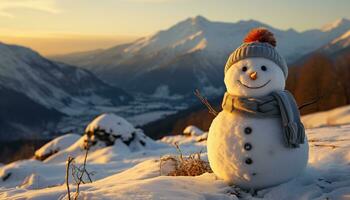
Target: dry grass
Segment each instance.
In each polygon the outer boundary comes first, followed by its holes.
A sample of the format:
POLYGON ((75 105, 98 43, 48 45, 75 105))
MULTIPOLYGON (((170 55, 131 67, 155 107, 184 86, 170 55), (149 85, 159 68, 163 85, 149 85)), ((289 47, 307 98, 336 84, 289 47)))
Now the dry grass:
POLYGON ((160 160, 160 171, 162 174, 162 168, 166 162, 173 162, 174 166, 174 170, 171 171, 166 174, 168 176, 198 176, 204 173, 211 173, 212 171, 210 167, 209 162, 202 160, 201 156, 201 152, 195 153, 196 154, 191 154, 188 156, 183 156, 183 154, 177 143, 175 143, 175 146, 180 155, 176 156, 172 156, 162 157, 160 160))

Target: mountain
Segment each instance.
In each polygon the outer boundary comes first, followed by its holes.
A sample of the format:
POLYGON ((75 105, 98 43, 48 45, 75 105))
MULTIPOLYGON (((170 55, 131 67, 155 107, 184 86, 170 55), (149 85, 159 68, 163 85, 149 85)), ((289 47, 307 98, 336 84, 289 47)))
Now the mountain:
POLYGON ((22 138, 28 138, 37 139, 40 134, 46 129, 47 129, 53 124, 58 122, 65 115, 54 109, 49 109, 42 105, 34 101, 25 95, 21 93, 15 91, 11 89, 0 87, 0 96, 4 98, 0 98, 0 140, 4 139, 9 140, 17 139, 22 138))
POLYGON ((164 88, 171 94, 187 95, 192 93, 195 88, 200 88, 204 94, 217 95, 223 91, 223 68, 229 54, 240 45, 243 38, 252 28, 261 27, 269 28, 275 35, 277 39, 277 48, 287 59, 290 64, 302 56, 319 48, 342 35, 346 31, 350 29, 350 20, 342 19, 323 28, 300 32, 291 29, 287 30, 280 30, 263 23, 254 20, 240 21, 236 23, 213 22, 201 16, 197 16, 180 22, 166 30, 160 31, 151 36, 142 38, 131 43, 121 45, 108 49, 60 56, 53 58, 63 62, 73 64, 90 70, 98 76, 111 84, 120 86, 125 89, 149 94, 158 92, 160 88, 164 88))
POLYGON ((335 39, 331 42, 323 47, 322 50, 328 53, 334 53, 340 50, 342 50, 350 47, 350 30, 349 30, 343 34, 339 37, 335 39))
POLYGON ((89 71, 61 63, 51 61, 43 57, 36 52, 24 47, 0 43, 0 86, 12 89, 27 96, 36 102, 50 109, 54 109, 66 114, 72 114, 76 111, 78 107, 99 104, 114 104, 116 105, 125 103, 132 98, 121 89, 110 86, 99 79, 89 71))
POLYGON ((89 71, 61 63, 51 61, 43 57, 36 52, 21 46, 11 45, 0 43, 0 93, 1 97, 0 104, 0 139, 9 139, 37 137, 43 134, 42 132, 47 131, 54 128, 54 124, 58 122, 63 116, 72 116, 82 114, 84 110, 90 109, 95 106, 118 105, 122 105, 127 103, 133 98, 123 90, 106 84, 89 71))

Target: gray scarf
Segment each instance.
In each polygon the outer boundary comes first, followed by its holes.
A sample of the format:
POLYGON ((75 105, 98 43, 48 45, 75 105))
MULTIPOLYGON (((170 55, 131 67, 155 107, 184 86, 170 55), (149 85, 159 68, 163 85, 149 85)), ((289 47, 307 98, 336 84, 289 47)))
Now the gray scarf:
POLYGON ((287 147, 292 148, 297 148, 300 144, 304 143, 305 136, 305 132, 303 124, 301 123, 299 111, 296 103, 293 97, 287 90, 283 91, 274 92, 267 96, 255 98, 249 98, 233 96, 226 92, 222 104, 223 109, 229 112, 238 111, 250 115, 254 117, 259 117, 263 118, 268 117, 281 117, 282 121, 283 133, 285 143, 287 147))

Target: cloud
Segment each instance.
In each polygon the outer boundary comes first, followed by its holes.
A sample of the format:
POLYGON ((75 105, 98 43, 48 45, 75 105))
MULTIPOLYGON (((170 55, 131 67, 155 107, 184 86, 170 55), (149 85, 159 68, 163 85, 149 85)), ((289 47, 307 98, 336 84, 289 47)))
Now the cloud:
POLYGON ((55 14, 60 12, 58 8, 57 7, 55 0, 0 0, 0 14, 1 16, 10 17, 14 17, 13 10, 19 8, 23 9, 27 9, 45 12, 48 13, 55 14))

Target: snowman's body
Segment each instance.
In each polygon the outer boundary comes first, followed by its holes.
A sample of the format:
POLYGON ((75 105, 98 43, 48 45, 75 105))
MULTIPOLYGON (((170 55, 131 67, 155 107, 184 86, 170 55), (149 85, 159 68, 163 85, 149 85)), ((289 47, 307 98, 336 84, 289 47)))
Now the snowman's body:
MULTIPOLYGON (((284 139, 282 124, 282 120, 280 116, 270 117, 259 117, 239 111, 233 109, 229 111, 224 109, 213 121, 210 127, 207 141, 208 157, 213 172, 220 178, 231 184, 247 189, 259 189, 279 184, 295 177, 305 169, 308 159, 308 146, 307 139, 297 148, 290 148, 286 146, 284 139)), ((249 57, 233 64, 225 73, 225 84, 227 89, 227 93, 233 96, 249 98, 259 98, 270 94, 275 91, 284 91, 286 75, 276 63, 268 59, 259 57, 249 57)))
POLYGON ((208 156, 210 163, 212 169, 218 177, 225 180, 231 184, 234 184, 247 189, 258 189, 275 185, 286 181, 296 176, 305 168, 308 158, 308 143, 301 144, 299 148, 286 148, 284 145, 280 118, 253 118, 237 112, 233 113, 222 111, 218 115, 213 121, 209 131, 208 140, 208 156))

